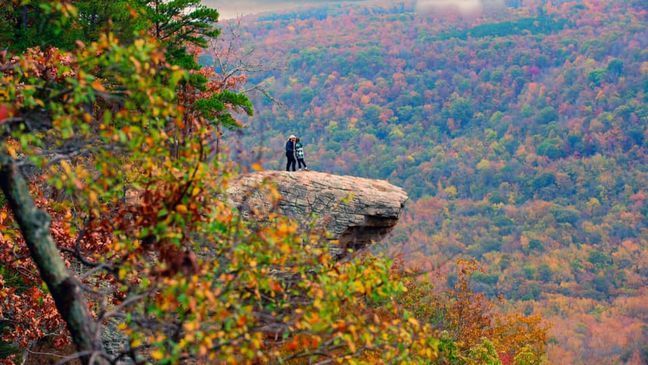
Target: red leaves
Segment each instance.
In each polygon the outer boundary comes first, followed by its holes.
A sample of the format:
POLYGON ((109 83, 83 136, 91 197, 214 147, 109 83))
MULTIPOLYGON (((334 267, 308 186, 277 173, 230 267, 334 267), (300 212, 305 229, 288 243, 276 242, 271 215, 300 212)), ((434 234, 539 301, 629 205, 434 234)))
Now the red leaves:
POLYGON ((182 273, 186 276, 190 276, 194 274, 199 270, 196 254, 188 250, 181 250, 174 246, 170 245, 167 245, 161 249, 160 256, 161 261, 166 262, 166 270, 164 270, 163 275, 168 276, 172 276, 178 273, 182 273))
MULTIPOLYGON (((0 238, 0 265, 4 270, 6 277, 0 276, 0 313, 6 318, 11 318, 12 324, 1 336, 3 341, 16 343, 22 347, 26 347, 34 341, 40 339, 49 334, 54 334, 53 342, 58 349, 69 345, 69 339, 64 322, 60 316, 51 295, 44 291, 42 282, 21 235, 14 226, 13 218, 7 207, 2 207, 0 211, 0 227, 2 231, 0 238)), ((52 204, 43 197, 41 191, 33 191, 37 205, 45 209, 52 216, 51 230, 52 236, 60 247, 70 248, 74 246, 75 236, 71 231, 66 209, 53 209, 52 204)))
POLYGON ((2 334, 2 340, 8 342, 15 342, 22 347, 27 347, 30 343, 43 337, 47 334, 54 334, 54 343, 61 347, 63 347, 70 343, 65 326, 57 311, 56 307, 53 300, 49 294, 45 294, 39 287, 32 287, 21 293, 17 288, 15 288, 0 282, 0 300, 2 308, 3 316, 7 317, 12 319, 12 327, 2 334))
POLYGON ((317 348, 320 344, 320 340, 317 336, 307 335, 297 335, 289 340, 283 347, 283 349, 289 352, 296 352, 299 350, 312 350, 317 348))
POLYGON ((0 124, 4 123, 5 121, 13 116, 14 112, 10 106, 6 104, 0 104, 0 124))

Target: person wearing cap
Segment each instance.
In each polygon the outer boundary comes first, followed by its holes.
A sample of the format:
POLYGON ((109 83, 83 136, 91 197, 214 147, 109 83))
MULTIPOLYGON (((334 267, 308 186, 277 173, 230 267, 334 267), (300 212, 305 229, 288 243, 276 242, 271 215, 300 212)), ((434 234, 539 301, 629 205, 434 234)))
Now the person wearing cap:
POLYGON ((296 137, 295 135, 291 135, 288 140, 285 147, 287 160, 286 171, 296 171, 296 164, 295 147, 296 137))

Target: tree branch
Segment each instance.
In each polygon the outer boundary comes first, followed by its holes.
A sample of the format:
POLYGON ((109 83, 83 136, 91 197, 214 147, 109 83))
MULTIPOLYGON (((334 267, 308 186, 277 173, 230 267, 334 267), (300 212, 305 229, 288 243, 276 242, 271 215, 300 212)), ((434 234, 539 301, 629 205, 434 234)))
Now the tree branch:
MULTIPOLYGON (((67 270, 49 230, 50 218, 48 214, 37 208, 30 194, 26 181, 20 173, 12 158, 8 155, 3 146, 0 150, 0 187, 4 193, 30 252, 31 256, 39 270, 41 277, 46 284, 54 299, 59 313, 66 322, 78 351, 82 355, 78 356, 84 364, 91 364, 92 358, 91 354, 98 352, 103 352, 101 341, 95 335, 98 326, 89 311, 87 303, 82 294, 80 282, 67 270)), ((94 357, 98 363, 104 362, 94 357)))

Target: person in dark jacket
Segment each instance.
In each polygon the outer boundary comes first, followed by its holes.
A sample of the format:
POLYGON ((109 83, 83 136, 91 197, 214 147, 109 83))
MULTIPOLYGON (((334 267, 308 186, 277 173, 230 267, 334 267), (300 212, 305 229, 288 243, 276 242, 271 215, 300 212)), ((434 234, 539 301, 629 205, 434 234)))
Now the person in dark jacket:
POLYGON ((309 171, 308 170, 308 168, 305 162, 304 151, 303 145, 300 140, 300 138, 296 138, 295 145, 295 156, 298 163, 298 167, 301 172, 302 168, 302 164, 303 166, 303 170, 309 171))
POLYGON ((296 158, 295 154, 296 136, 292 135, 291 135, 288 140, 285 147, 287 160, 286 171, 296 171, 296 158))

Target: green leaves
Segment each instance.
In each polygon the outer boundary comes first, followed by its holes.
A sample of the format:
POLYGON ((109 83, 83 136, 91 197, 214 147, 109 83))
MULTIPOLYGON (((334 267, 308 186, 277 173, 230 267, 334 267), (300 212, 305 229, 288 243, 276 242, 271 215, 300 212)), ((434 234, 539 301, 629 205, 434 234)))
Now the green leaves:
POLYGON ((229 129, 237 129, 241 127, 240 123, 234 119, 229 110, 243 110, 248 116, 253 116, 253 107, 251 102, 247 96, 243 94, 225 90, 208 98, 198 100, 194 105, 197 110, 205 117, 213 121, 217 125, 221 125, 229 129))
POLYGON ((200 0, 174 0, 170 1, 154 0, 138 0, 144 7, 146 15, 151 24, 153 34, 166 48, 168 58, 170 62, 183 68, 196 70, 200 68, 192 53, 188 51, 188 47, 205 47, 209 39, 217 37, 220 33, 216 26, 219 15, 217 10, 209 8, 201 4, 200 0))

